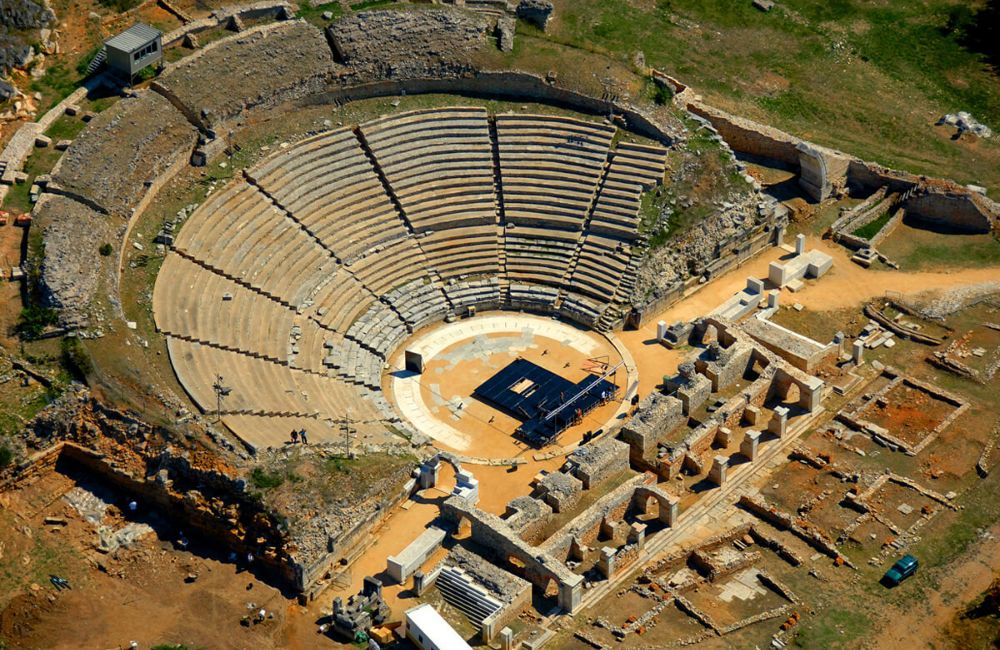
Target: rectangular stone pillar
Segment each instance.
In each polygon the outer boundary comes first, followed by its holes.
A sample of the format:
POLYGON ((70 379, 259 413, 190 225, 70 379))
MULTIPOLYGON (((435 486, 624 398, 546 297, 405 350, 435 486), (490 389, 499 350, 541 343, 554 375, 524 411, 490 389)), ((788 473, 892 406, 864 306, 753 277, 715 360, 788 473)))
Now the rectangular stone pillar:
POLYGON ((656 335, 657 341, 663 341, 666 337, 668 327, 666 321, 659 321, 657 324, 657 333, 656 335))
POLYGON ((617 525, 606 516, 604 516, 601 521, 600 528, 600 534, 606 538, 610 539, 614 539, 617 525))
POLYGON ((759 439, 761 434, 757 431, 749 430, 744 433, 744 438, 740 446, 740 453, 751 461, 755 461, 758 451, 759 439))
POLYGON ((776 435, 780 438, 784 436, 786 432, 789 411, 787 407, 779 406, 774 409, 774 415, 768 425, 768 431, 776 435))
POLYGON ((598 570, 607 578, 611 578, 614 573, 615 555, 615 549, 610 547, 601 547, 600 554, 597 565, 598 570))
POLYGON ((500 630, 499 637, 501 650, 513 650, 514 635, 512 630, 508 627, 505 627, 500 630))
POLYGON ((732 430, 723 426, 718 429, 715 436, 715 443, 722 447, 728 447, 732 440, 732 430))
POLYGON ((774 309, 779 307, 779 303, 780 291, 776 289, 768 291, 767 309, 774 309))
POLYGON ((659 504, 659 512, 658 517, 660 521, 672 527, 675 523, 679 514, 679 505, 680 501, 677 497, 669 496, 669 501, 665 503, 661 501, 659 504))
POLYGON ((743 414, 743 421, 752 426, 757 425, 760 417, 760 410, 757 406, 749 405, 745 407, 743 414))
POLYGON ((558 606, 565 611, 571 613, 575 612, 580 604, 582 596, 582 588, 583 576, 574 576, 575 583, 559 583, 558 606))
POLYGON ((795 242, 795 252, 796 256, 805 254, 806 244, 806 238, 804 234, 797 234, 795 242))
POLYGON ((753 294, 762 294, 764 291, 764 282, 758 278, 752 277, 748 277, 746 283, 746 292, 753 294))
POLYGON ((437 484, 440 467, 440 463, 428 464, 424 464, 420 465, 419 472, 419 484, 422 489, 427 489, 433 487, 437 484))
POLYGON ((627 542, 637 544, 640 549, 644 546, 644 541, 646 528, 646 524, 636 522, 630 525, 627 542))
POLYGON ((571 559, 578 561, 584 561, 587 547, 580 542, 579 538, 573 537, 570 544, 569 555, 571 559))
POLYGON ((726 479, 726 472, 728 464, 728 458, 724 456, 717 456, 713 458, 713 463, 708 476, 709 480, 722 487, 726 479))
POLYGON ((864 363, 863 356, 865 346, 862 340, 855 340, 852 345, 852 360, 857 367, 864 363))

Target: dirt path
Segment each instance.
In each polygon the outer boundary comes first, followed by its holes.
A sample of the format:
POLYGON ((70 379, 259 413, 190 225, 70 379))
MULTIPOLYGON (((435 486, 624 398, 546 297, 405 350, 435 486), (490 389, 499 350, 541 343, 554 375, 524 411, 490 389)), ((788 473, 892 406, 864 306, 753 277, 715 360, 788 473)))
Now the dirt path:
POLYGON ((940 585, 938 590, 925 592, 923 599, 904 609, 892 608, 892 612, 884 612, 881 619, 892 622, 865 644, 864 648, 912 648, 925 647, 946 648, 955 647, 954 641, 948 638, 946 633, 950 622, 971 602, 987 589, 1000 566, 1000 523, 990 529, 991 537, 979 543, 950 564, 939 569, 940 585))

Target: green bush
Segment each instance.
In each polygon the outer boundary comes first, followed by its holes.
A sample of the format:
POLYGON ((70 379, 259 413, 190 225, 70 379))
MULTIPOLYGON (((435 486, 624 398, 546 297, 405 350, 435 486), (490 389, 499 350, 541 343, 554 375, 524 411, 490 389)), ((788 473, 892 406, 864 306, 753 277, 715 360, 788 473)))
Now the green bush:
POLYGON ((113 251, 113 246, 109 243, 105 243, 100 246, 99 251, 100 255, 106 257, 111 255, 113 251))
POLYGON ((21 337, 31 339, 39 337, 44 331, 48 327, 58 322, 58 313, 55 309, 47 308, 36 305, 30 305, 22 309, 16 331, 21 337))
MULTIPOLYGON (((0 468, 4 468, 8 466, 12 463, 14 456, 13 450, 5 444, 0 447, 0 468)), ((0 650, 2 650, 4 646, 0 643, 0 650)))
POLYGON ((65 367, 79 380, 85 381, 88 375, 92 372, 93 368, 92 362, 88 353, 82 344, 79 338, 73 336, 62 338, 61 345, 62 361, 65 367))
POLYGON ((658 105, 668 105, 672 100, 673 94, 669 88, 663 85, 656 83, 653 97, 653 101, 658 105))
POLYGON ((100 4, 119 13, 127 11, 134 8, 140 4, 142 0, 99 0, 100 4))
POLYGON ((270 473, 263 468, 259 467, 255 467, 251 472, 250 477, 250 481, 253 486, 259 489, 271 489, 280 486, 284 481, 284 477, 277 473, 270 473))

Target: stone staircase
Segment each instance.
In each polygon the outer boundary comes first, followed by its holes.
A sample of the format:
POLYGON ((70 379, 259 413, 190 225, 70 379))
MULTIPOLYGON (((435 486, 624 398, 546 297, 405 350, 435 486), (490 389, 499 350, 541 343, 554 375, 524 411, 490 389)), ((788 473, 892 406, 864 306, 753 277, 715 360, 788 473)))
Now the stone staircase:
POLYGON ((446 566, 441 569, 436 582, 437 587, 446 601, 464 614, 477 629, 481 629, 484 620, 502 608, 502 604, 488 594, 479 586, 461 568, 446 566))

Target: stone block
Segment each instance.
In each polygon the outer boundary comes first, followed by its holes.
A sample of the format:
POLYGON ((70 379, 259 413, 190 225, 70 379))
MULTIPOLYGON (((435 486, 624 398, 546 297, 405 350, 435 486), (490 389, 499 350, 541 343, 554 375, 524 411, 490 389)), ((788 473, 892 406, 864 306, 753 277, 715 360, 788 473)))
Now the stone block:
POLYGON ((760 432, 752 430, 747 430, 744 435, 744 438, 740 446, 740 454, 752 461, 756 459, 758 451, 760 432))
POLYGON ((728 464, 728 458, 724 456, 715 456, 707 478, 712 482, 721 487, 725 483, 728 464))

